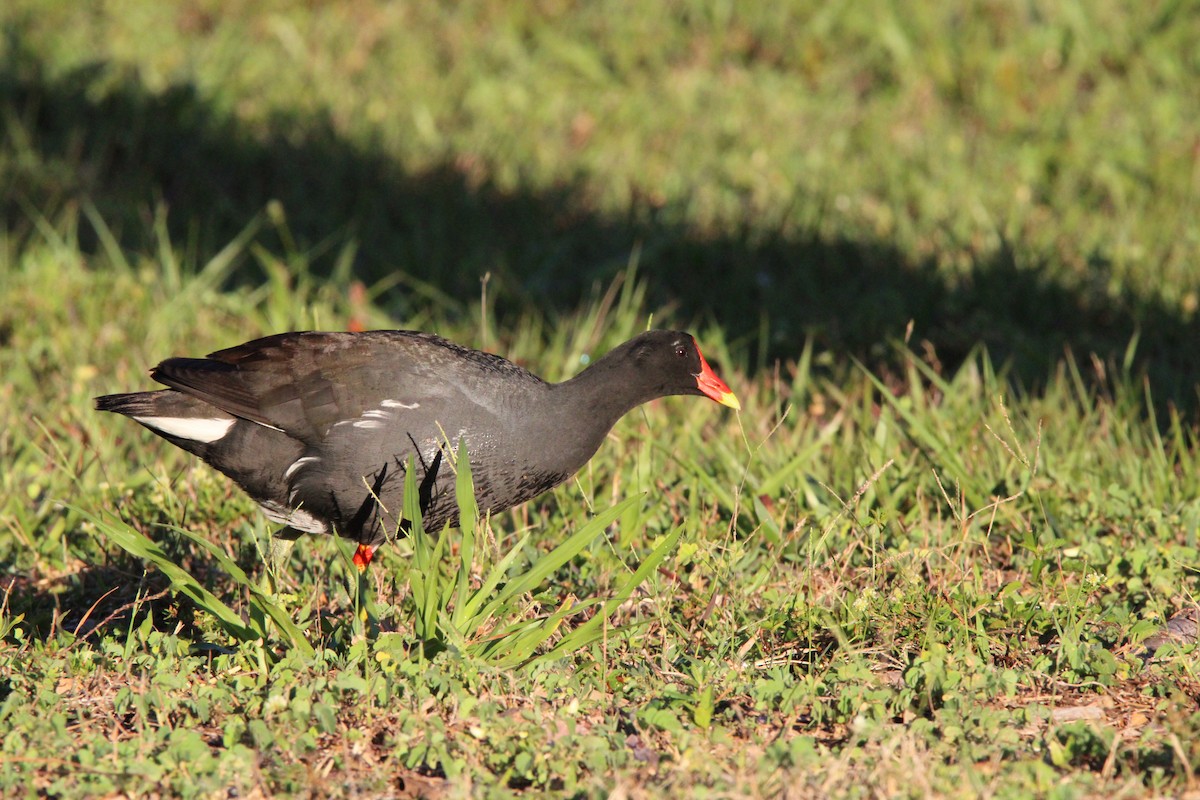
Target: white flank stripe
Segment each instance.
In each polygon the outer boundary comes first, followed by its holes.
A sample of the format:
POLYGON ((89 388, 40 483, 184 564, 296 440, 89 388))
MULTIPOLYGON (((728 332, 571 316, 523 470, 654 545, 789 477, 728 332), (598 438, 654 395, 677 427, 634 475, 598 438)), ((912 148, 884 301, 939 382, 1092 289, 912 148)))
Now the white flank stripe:
POLYGON ((400 408, 412 410, 419 408, 419 403, 408 404, 392 399, 386 399, 381 402, 381 406, 388 408, 400 408))
POLYGON ((360 420, 353 422, 353 427, 363 429, 377 429, 383 427, 383 423, 373 419, 360 419, 360 420))
POLYGON ((306 456, 296 460, 285 472, 284 475, 285 479, 290 478, 294 472, 295 472, 306 464, 319 460, 319 458, 315 456, 306 456))
POLYGON ((209 443, 219 440, 227 434, 237 420, 233 418, 191 418, 134 416, 133 419, 151 428, 174 437, 205 443, 209 443))

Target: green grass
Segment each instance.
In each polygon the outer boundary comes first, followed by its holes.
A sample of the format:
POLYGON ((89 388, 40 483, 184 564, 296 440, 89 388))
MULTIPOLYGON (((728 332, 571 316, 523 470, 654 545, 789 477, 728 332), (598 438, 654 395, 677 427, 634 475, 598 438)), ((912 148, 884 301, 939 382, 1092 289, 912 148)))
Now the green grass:
POLYGON ((500 796, 527 793, 585 796, 1178 796, 1197 789, 1200 687, 1189 645, 1143 663, 1139 642, 1196 601, 1200 537, 1197 365, 1200 18, 1188 2, 1018 4, 723 4, 113 3, 11 0, 0 11, 0 720, 0 794, 22 796, 500 796), (689 327, 744 404, 740 417, 698 398, 665 399, 628 416, 574 482, 458 534, 389 545, 361 580, 339 542, 306 536, 272 588, 262 554, 270 531, 252 504, 218 474, 125 420, 91 411, 93 395, 149 387, 148 366, 287 328, 348 327, 418 327, 505 355, 555 381, 648 325, 689 327))

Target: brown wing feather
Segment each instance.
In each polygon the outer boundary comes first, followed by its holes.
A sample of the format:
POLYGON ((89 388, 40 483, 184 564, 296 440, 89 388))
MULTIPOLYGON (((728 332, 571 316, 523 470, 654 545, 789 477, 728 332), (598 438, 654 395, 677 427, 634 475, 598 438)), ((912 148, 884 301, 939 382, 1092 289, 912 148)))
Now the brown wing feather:
POLYGON ((204 359, 182 358, 172 358, 164 361, 150 371, 151 377, 162 384, 208 402, 226 412, 252 421, 277 427, 261 411, 258 398, 237 368, 227 364, 204 359))
POLYGON ((387 399, 425 402, 455 392, 447 383, 445 368, 454 364, 474 364, 477 370, 512 371, 541 382, 524 371, 501 358, 462 348, 434 335, 403 331, 357 332, 294 332, 270 336, 216 352, 203 359, 175 358, 163 361, 151 373, 156 381, 204 400, 233 415, 281 430, 306 443, 320 442, 336 422, 355 419, 387 399))

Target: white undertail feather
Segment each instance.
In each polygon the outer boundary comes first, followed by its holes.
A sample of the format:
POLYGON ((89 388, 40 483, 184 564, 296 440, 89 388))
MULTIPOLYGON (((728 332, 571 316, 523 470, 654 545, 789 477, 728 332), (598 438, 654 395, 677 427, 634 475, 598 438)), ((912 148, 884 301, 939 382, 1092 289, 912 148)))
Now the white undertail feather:
POLYGON ((259 504, 266 517, 274 523, 286 525, 296 530, 308 533, 328 533, 330 529, 327 523, 320 520, 302 508, 289 509, 272 501, 264 501, 259 504))
POLYGON ((201 418, 134 416, 133 419, 153 429, 177 438, 204 443, 211 443, 224 437, 236 422, 235 418, 201 418))

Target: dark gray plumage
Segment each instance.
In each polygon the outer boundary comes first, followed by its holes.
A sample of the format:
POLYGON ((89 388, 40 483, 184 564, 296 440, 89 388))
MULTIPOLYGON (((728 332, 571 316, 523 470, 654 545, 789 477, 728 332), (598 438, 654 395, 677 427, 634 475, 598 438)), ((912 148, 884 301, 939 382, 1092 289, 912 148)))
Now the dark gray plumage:
POLYGON ((435 335, 409 331, 373 331, 360 333, 293 332, 266 337, 201 358, 171 358, 157 365, 150 375, 170 389, 97 397, 96 408, 129 416, 232 478, 275 520, 303 532, 332 533, 358 540, 363 565, 377 545, 406 529, 401 514, 405 464, 415 464, 427 529, 457 524, 453 469, 448 465, 462 439, 467 445, 480 509, 497 512, 526 501, 566 480, 589 460, 617 420, 634 407, 659 396, 687 394, 704 395, 737 409, 737 400, 708 366, 689 333, 651 330, 624 343, 568 381, 553 385, 500 357, 463 347, 435 335))

